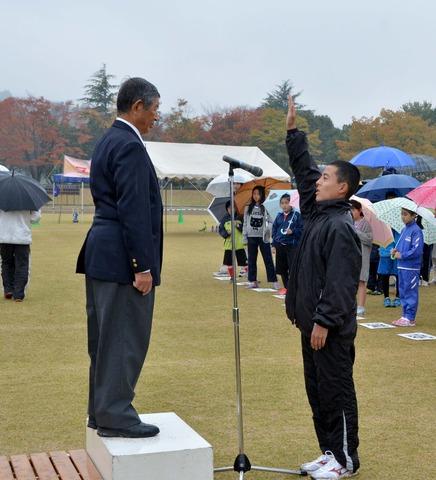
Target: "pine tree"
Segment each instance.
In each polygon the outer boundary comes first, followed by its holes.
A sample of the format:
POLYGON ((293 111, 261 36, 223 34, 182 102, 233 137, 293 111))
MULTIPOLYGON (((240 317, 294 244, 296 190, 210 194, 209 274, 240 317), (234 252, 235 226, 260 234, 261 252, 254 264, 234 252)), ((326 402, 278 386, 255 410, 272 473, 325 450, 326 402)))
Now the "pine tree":
POLYGON ((88 107, 92 108, 105 115, 110 114, 113 106, 115 95, 114 89, 116 89, 116 85, 110 83, 111 79, 113 79, 115 75, 108 74, 106 70, 106 64, 103 64, 101 68, 89 79, 89 83, 85 87, 85 96, 80 100, 85 102, 88 107))
POLYGON ((276 86, 274 90, 268 93, 261 106, 263 108, 271 108, 285 111, 286 112, 288 108, 288 96, 292 94, 293 99, 298 109, 305 106, 295 101, 301 95, 301 91, 295 94, 292 93, 294 87, 290 80, 287 80, 282 83, 276 86))

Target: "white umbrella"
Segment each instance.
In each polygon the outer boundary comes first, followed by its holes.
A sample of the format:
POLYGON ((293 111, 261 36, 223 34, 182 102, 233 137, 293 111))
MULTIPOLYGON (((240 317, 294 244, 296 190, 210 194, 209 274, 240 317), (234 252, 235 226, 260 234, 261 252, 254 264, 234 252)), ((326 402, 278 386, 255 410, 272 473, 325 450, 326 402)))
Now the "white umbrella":
MULTIPOLYGON (((230 187, 228 174, 221 174, 214 178, 208 185, 205 191, 216 197, 230 197, 230 187)), ((235 172, 234 179, 234 183, 245 183, 252 180, 255 176, 243 171, 235 172)))
POLYGON ((9 169, 6 167, 0 164, 0 172, 9 172, 9 169))
POLYGON ((436 219, 431 211, 423 207, 419 207, 415 202, 403 197, 396 198, 382 201, 373 204, 373 208, 377 214, 378 218, 391 226, 395 231, 400 232, 404 226, 401 217, 401 209, 404 208, 416 213, 422 217, 423 234, 425 243, 429 244, 436 243, 436 219))

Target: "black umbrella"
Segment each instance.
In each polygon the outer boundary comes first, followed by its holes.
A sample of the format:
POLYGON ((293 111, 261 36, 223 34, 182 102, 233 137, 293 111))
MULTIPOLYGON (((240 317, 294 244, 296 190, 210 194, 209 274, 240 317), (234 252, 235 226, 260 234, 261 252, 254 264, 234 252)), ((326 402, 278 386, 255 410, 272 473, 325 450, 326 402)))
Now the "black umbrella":
POLYGON ((36 180, 23 175, 12 173, 6 172, 0 172, 0 209, 4 211, 18 211, 22 210, 35 211, 39 210, 42 206, 51 200, 42 186, 36 180))
POLYGON ((224 216, 228 213, 226 210, 225 206, 226 202, 230 200, 230 198, 228 197, 215 197, 212 201, 208 208, 208 211, 216 221, 217 223, 221 223, 220 222, 224 216))
POLYGON ((405 174, 413 176, 415 174, 435 172, 436 170, 436 158, 431 156, 425 155, 412 154, 411 156, 415 161, 416 165, 409 167, 403 167, 398 169, 398 173, 405 174))

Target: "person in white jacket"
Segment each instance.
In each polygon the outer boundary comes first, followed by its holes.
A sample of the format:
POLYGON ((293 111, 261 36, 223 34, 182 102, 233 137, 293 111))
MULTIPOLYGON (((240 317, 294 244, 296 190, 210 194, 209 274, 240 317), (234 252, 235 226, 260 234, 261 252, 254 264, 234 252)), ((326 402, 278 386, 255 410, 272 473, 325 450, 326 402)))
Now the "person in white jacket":
POLYGON ((37 223, 41 217, 41 211, 9 211, 7 212, 0 210, 0 244, 1 266, 4 294, 5 299, 13 299, 17 302, 23 301, 25 294, 25 288, 28 282, 30 246, 32 242, 31 223, 37 223))

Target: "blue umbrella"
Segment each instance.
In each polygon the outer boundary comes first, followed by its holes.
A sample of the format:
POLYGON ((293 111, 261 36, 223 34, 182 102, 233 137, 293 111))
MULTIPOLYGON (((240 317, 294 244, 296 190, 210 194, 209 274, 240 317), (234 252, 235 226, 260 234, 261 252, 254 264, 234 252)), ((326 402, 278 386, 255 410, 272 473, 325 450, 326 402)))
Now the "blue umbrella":
POLYGON ((357 166, 364 166, 374 168, 381 168, 400 167, 415 166, 415 162, 413 158, 406 153, 396 148, 383 146, 366 149, 356 155, 350 162, 357 166))
POLYGON ((381 176, 367 182, 356 194, 357 196, 369 199, 373 202, 381 201, 386 199, 386 193, 392 193, 401 198, 421 184, 420 182, 411 176, 398 174, 389 175, 381 176))

